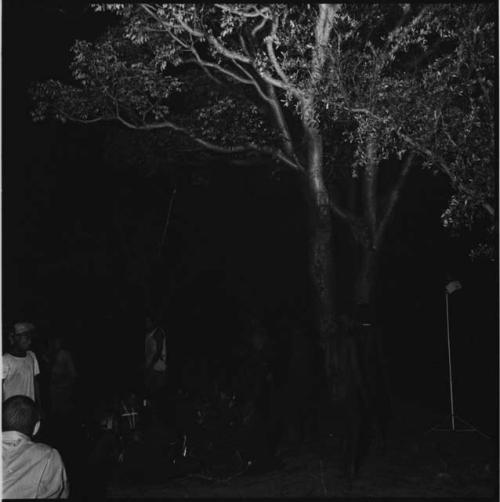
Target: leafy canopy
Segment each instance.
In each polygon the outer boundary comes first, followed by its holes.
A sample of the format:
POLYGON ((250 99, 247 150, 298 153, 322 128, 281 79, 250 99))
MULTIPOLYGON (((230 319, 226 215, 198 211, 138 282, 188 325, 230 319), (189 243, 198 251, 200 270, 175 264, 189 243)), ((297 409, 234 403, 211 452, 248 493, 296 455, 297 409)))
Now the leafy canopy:
POLYGON ((402 159, 415 154, 427 167, 448 175, 454 194, 443 216, 444 226, 470 226, 480 217, 493 217, 495 144, 493 115, 495 55, 494 4, 345 4, 326 5, 297 4, 95 4, 95 11, 113 11, 120 21, 96 42, 77 41, 73 47, 73 83, 49 81, 34 86, 37 105, 32 114, 37 121, 51 115, 62 121, 96 122, 114 120, 131 129, 168 131, 175 134, 171 147, 188 150, 190 146, 235 156, 268 155, 285 165, 304 173, 308 168, 307 130, 312 128, 324 139, 324 164, 335 170, 336 161, 347 156, 354 176, 364 176, 368 167, 390 157, 402 159))

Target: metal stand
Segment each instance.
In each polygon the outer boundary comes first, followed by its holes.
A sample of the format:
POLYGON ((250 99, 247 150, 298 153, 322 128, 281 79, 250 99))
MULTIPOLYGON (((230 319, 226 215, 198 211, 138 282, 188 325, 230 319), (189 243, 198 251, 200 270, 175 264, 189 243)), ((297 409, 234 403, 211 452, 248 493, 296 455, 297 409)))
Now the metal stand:
POLYGON ((478 429, 468 422, 456 415, 449 416, 453 424, 451 428, 444 426, 435 426, 430 429, 426 434, 432 432, 473 432, 477 433, 487 439, 492 439, 491 437, 478 429), (457 427, 456 424, 457 422, 462 424, 466 427, 457 427))
POLYGON ((450 335, 449 310, 449 293, 445 290, 446 319, 447 337, 448 355, 449 377, 450 407, 450 413, 448 416, 452 428, 439 425, 430 429, 427 433, 435 431, 458 432, 475 432, 490 440, 491 437, 479 430, 471 424, 455 414, 454 407, 453 382, 450 335), (457 428, 457 423, 461 424, 466 427, 457 428))
POLYGON ((161 240, 158 249, 158 257, 161 257, 161 255, 164 245, 167 233, 169 223, 171 215, 173 205, 176 193, 176 186, 174 186, 169 204, 169 206, 166 220, 161 240))

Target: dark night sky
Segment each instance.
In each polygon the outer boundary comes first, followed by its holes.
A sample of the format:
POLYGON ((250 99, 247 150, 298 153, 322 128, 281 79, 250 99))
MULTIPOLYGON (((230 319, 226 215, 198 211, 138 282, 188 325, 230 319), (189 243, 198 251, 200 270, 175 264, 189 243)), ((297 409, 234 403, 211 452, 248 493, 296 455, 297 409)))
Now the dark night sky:
MULTIPOLYGON (((74 38, 93 38, 104 26, 103 16, 51 9, 37 3, 3 2, 3 134, 3 324, 22 318, 34 319, 47 332, 53 330, 79 332, 73 343, 83 361, 98 346, 107 346, 103 353, 112 355, 117 343, 129 347, 127 362, 133 359, 133 348, 141 347, 144 294, 135 277, 138 263, 150 263, 158 250, 173 182, 168 176, 148 178, 141 172, 117 172, 104 161, 106 128, 66 126, 52 123, 34 124, 30 121, 27 89, 30 82, 51 78, 68 78, 69 48, 74 38)), ((152 269, 153 296, 157 299, 175 285, 167 317, 169 329, 202 347, 212 345, 216 332, 221 337, 234 332, 244 309, 270 314, 286 307, 299 310, 307 301, 305 222, 297 186, 291 176, 280 183, 271 179, 266 168, 227 171, 219 166, 208 166, 209 184, 181 183, 176 194, 163 264, 152 269), (197 311, 204 322, 193 322, 197 311)), ((458 374, 468 415, 482 403, 474 400, 479 385, 495 400, 497 367, 498 305, 496 265, 468 261, 468 238, 452 239, 440 226, 439 217, 448 199, 446 184, 431 180, 429 173, 415 173, 412 185, 408 186, 389 234, 382 267, 379 301, 380 320, 385 327, 389 358, 399 379, 425 392, 433 388, 436 402, 445 401, 446 375, 443 286, 448 269, 459 277, 465 288, 453 298, 458 374)))

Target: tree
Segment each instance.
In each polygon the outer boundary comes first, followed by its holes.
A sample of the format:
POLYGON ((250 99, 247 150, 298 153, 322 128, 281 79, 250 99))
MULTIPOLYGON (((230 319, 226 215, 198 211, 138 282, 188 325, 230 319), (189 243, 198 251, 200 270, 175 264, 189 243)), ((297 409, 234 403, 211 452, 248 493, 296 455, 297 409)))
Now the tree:
POLYGON ((417 164, 448 176, 453 193, 449 206, 442 216, 444 226, 470 227, 480 219, 488 219, 493 229, 495 213, 491 202, 494 198, 494 162, 495 152, 494 119, 492 114, 494 67, 494 25, 491 21, 494 9, 493 4, 459 5, 353 5, 345 5, 334 30, 334 45, 330 54, 331 62, 324 86, 324 100, 336 124, 345 124, 341 132, 353 146, 353 162, 341 162, 333 156, 335 165, 347 164, 351 173, 333 180, 333 185, 338 184, 343 192, 351 191, 350 207, 340 207, 339 195, 332 198, 334 214, 348 224, 358 245, 360 256, 356 281, 355 301, 368 304, 372 301, 377 265, 388 224, 413 164, 417 164), (399 164, 399 171, 392 181, 387 173, 391 164, 399 164), (378 179, 385 175, 384 184, 378 179))
POLYGON ((96 11, 113 11, 120 21, 95 43, 77 41, 73 48, 73 86, 52 80, 36 86, 35 120, 51 115, 61 120, 88 123, 115 121, 128 129, 165 132, 167 142, 186 153, 202 150, 229 156, 235 162, 256 162, 266 157, 300 176, 310 217, 310 268, 321 344, 326 347, 334 330, 334 285, 333 262, 335 217, 347 222, 361 245, 363 266, 358 276, 357 301, 370 302, 377 256, 389 221, 414 160, 445 172, 452 181, 459 206, 491 209, 491 139, 483 128, 490 97, 491 41, 492 26, 488 24, 488 6, 416 5, 403 4, 375 5, 333 4, 305 5, 212 4, 117 4, 96 6, 96 11), (401 159, 399 174, 390 189, 381 193, 378 181, 384 161, 401 159), (342 180, 342 165, 348 165, 353 197, 350 211, 341 205, 346 190, 342 180), (445 87, 453 82, 457 93, 468 92, 461 105, 455 106, 445 87), (476 81, 472 88, 465 78, 471 60, 476 81), (476 160, 478 145, 487 145, 487 154, 476 160), (356 190, 361 192, 359 211, 355 212, 356 190), (476 170, 484 172, 484 181, 477 181, 476 170), (462 135, 464 118, 471 128, 462 135), (326 178, 330 174, 333 182, 330 190, 326 178))

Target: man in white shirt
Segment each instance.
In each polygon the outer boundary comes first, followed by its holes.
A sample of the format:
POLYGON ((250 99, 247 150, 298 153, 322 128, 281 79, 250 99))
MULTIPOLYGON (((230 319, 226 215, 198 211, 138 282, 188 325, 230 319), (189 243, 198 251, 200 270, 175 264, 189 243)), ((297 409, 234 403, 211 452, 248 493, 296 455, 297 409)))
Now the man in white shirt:
POLYGON ((25 396, 18 395, 10 397, 3 403, 2 418, 2 463, 3 485, 2 495, 4 499, 53 498, 68 498, 69 488, 65 468, 60 455, 55 449, 45 444, 33 442, 32 438, 38 431, 40 423, 38 411, 33 400, 25 396))
POLYGON ((24 322, 15 323, 13 331, 9 337, 11 344, 7 352, 2 357, 3 401, 14 395, 24 395, 32 399, 40 406, 39 388, 37 378, 36 378, 40 371, 38 362, 34 352, 30 351, 31 339, 34 328, 32 324, 24 322))

